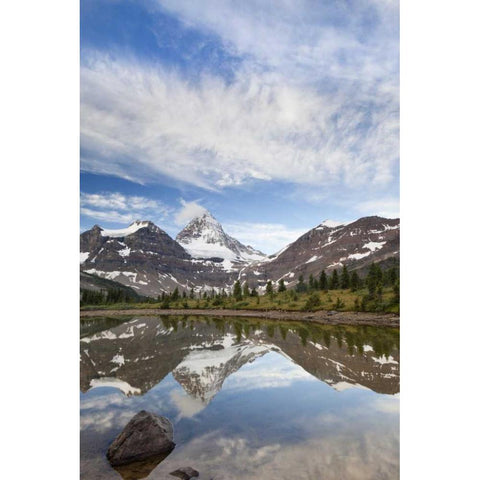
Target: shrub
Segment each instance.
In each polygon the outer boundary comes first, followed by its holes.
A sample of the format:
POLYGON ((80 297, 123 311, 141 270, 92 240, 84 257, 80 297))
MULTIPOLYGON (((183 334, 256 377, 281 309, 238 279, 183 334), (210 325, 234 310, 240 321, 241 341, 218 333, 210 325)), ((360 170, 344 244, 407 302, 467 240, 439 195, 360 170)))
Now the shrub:
POLYGON ((338 297, 337 298, 335 305, 335 309, 340 309, 344 308, 345 305, 343 301, 338 297))
POLYGON ((321 305, 321 302, 320 297, 318 293, 312 293, 308 298, 303 308, 303 310, 311 310, 321 305))

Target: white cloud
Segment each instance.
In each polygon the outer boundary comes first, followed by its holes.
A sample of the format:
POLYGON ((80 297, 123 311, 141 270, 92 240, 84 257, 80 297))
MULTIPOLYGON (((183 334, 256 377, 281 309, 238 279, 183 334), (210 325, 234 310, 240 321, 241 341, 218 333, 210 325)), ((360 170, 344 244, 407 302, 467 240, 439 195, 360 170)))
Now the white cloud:
POLYGON ((399 218, 400 214, 400 206, 399 199, 391 197, 387 198, 372 200, 358 203, 354 208, 364 216, 371 215, 376 215, 388 218, 399 218))
POLYGON ((378 410, 384 413, 390 413, 399 415, 400 410, 400 402, 399 395, 392 395, 394 396, 386 395, 381 395, 383 396, 378 396, 372 406, 378 410))
POLYGON ((288 244, 294 241, 308 230, 308 228, 290 228, 285 225, 276 223, 234 222, 236 223, 227 223, 223 226, 225 231, 230 235, 247 245, 251 245, 256 248, 266 253, 271 254, 276 252, 283 248, 288 244))
POLYGON ((183 418, 190 418, 194 416, 206 408, 206 405, 200 400, 196 398, 191 397, 183 391, 178 390, 174 390, 170 392, 170 398, 172 402, 178 410, 178 416, 177 421, 183 418))
POLYGON ((187 202, 183 199, 179 199, 182 206, 176 213, 174 218, 176 224, 183 227, 191 220, 196 217, 208 212, 207 209, 202 206, 198 203, 194 201, 187 202))
POLYGON ((137 219, 134 214, 130 213, 122 213, 117 211, 111 210, 94 210, 85 207, 81 207, 80 210, 82 215, 98 220, 106 222, 111 222, 128 223, 133 221, 137 219))
POLYGON ((254 364, 246 364, 241 369, 230 376, 226 381, 222 389, 224 392, 233 391, 246 391, 252 389, 275 388, 282 388, 289 387, 297 381, 309 381, 318 382, 318 379, 296 364, 285 358, 280 354, 276 352, 270 352, 261 358, 255 360, 254 364))
POLYGON ((138 219, 157 221, 165 218, 172 210, 160 202, 145 197, 125 195, 117 192, 111 192, 92 194, 81 192, 80 201, 80 209, 82 214, 91 218, 106 222, 128 223, 138 219))
POLYGON ((229 84, 216 77, 204 75, 194 84, 172 72, 125 60, 116 61, 92 54, 81 70, 82 93, 81 122, 82 169, 90 172, 115 175, 141 182, 158 181, 164 177, 208 189, 217 189, 256 180, 275 180, 307 185, 386 185, 395 177, 398 153, 398 123, 396 91, 358 88, 322 94, 312 85, 297 85, 267 73, 239 71, 234 82, 229 84))
POLYGON ((246 56, 277 71, 289 68, 289 73, 299 75, 299 70, 311 70, 315 76, 329 74, 342 78, 365 76, 372 78, 382 76, 394 68, 398 60, 395 55, 398 50, 398 26, 399 1, 358 0, 354 2, 310 0, 279 0, 273 1, 243 0, 240 5, 237 0, 206 0, 200 3, 187 0, 157 0, 161 6, 180 18, 188 25, 217 35, 234 54, 246 56))

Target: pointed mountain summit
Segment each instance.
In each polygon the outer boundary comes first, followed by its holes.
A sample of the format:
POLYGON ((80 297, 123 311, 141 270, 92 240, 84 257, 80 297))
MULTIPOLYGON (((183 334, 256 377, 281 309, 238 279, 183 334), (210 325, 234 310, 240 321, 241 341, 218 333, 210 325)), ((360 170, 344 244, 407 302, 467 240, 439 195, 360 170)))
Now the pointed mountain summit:
POLYGON ((225 233, 222 226, 210 212, 206 211, 191 220, 187 225, 176 237, 176 241, 192 256, 198 258, 220 258, 234 262, 250 262, 263 260, 266 255, 250 246, 246 246, 234 238, 225 233))
POLYGON ((323 221, 317 228, 321 227, 334 228, 346 225, 350 222, 340 222, 335 220, 327 219, 323 221))

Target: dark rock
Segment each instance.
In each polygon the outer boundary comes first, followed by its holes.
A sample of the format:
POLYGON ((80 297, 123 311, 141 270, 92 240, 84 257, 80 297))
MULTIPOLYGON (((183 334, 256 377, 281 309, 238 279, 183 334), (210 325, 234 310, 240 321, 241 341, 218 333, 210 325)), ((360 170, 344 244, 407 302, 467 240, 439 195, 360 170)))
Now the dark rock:
POLYGON ((168 419, 142 410, 131 419, 120 434, 118 435, 110 446, 107 452, 107 458, 112 466, 118 466, 146 460, 152 457, 159 456, 170 453, 175 446, 173 439, 173 427, 168 419))
POLYGON ((170 452, 160 455, 151 457, 146 460, 131 463, 124 465, 114 466, 113 468, 119 473, 123 480, 138 480, 143 479, 149 476, 152 471, 156 468, 158 464, 162 461, 168 456, 170 452))
POLYGON ((193 477, 197 477, 199 476, 199 472, 194 469, 190 467, 183 467, 179 469, 178 469, 173 472, 170 473, 170 475, 175 476, 182 479, 183 480, 188 480, 193 477))

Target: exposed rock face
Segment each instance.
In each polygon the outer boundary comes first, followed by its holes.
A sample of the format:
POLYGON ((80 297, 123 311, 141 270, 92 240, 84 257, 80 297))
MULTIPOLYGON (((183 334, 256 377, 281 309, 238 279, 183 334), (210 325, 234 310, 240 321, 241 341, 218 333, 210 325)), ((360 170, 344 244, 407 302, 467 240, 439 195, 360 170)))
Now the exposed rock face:
POLYGON ((196 470, 190 467, 182 467, 170 473, 170 475, 175 476, 182 479, 183 480, 189 480, 193 477, 198 477, 200 473, 196 470))
POLYGON ((112 466, 118 466, 130 464, 136 462, 141 462, 153 457, 170 453, 175 446, 173 439, 173 427, 168 419, 143 410, 132 418, 120 434, 115 439, 107 451, 107 458, 112 466))
POLYGON ((80 290, 100 291, 104 291, 109 289, 113 289, 122 290, 131 297, 136 298, 139 300, 141 299, 141 295, 139 295, 137 291, 132 288, 118 282, 117 282, 86 273, 81 271, 80 274, 80 290))
POLYGON ((165 232, 151 222, 137 222, 122 230, 105 230, 97 226, 81 234, 80 240, 81 250, 80 258, 82 271, 121 283, 135 289, 139 294, 156 297, 163 291, 187 290, 193 287, 209 290, 214 287, 221 288, 233 281, 232 273, 226 272, 219 263, 221 259, 213 261, 199 261, 192 258, 179 243, 174 240, 165 232))
POLYGON ((399 219, 390 219, 375 216, 365 217, 346 225, 336 225, 331 222, 326 222, 309 231, 276 255, 263 262, 253 264, 243 270, 240 276, 241 282, 247 281, 249 285, 264 288, 269 279, 276 283, 283 279, 287 288, 295 285, 302 274, 306 282, 310 274, 317 278, 323 269, 328 273, 345 265, 351 270, 360 270, 373 262, 381 262, 399 256, 399 246, 400 230, 399 219))

